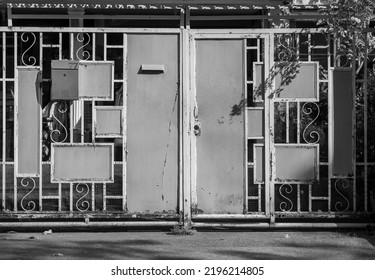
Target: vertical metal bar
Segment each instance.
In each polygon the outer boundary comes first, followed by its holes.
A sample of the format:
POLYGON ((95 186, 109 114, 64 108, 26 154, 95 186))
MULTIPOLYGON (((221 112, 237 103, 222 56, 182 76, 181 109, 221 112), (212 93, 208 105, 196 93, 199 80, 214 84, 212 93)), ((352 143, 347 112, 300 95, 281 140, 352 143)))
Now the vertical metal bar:
POLYGON ((312 186, 313 185, 309 184, 308 194, 309 200, 308 198, 309 209, 310 214, 312 211, 312 186))
MULTIPOLYGON (((75 112, 74 111, 74 101, 72 101, 70 105, 70 142, 73 143, 74 141, 74 123, 73 121, 75 112)), ((69 208, 70 212, 73 212, 73 183, 69 183, 69 191, 70 195, 69 200, 69 208)), ((73 33, 71 33, 69 34, 70 40, 69 44, 70 46, 70 59, 73 60, 74 58, 74 40, 73 33)))
POLYGON ((178 114, 178 206, 179 220, 180 224, 184 224, 184 209, 185 209, 183 200, 184 196, 183 181, 183 165, 184 167, 183 160, 183 132, 184 134, 183 127, 183 91, 184 83, 183 78, 184 68, 184 50, 185 52, 184 43, 184 36, 183 32, 184 28, 184 24, 183 9, 180 9, 180 14, 181 18, 180 24, 179 45, 179 49, 178 51, 179 55, 179 59, 178 63, 179 67, 179 84, 178 109, 179 107, 178 114))
POLYGON ((73 60, 74 58, 74 33, 72 33, 68 34, 70 35, 70 59, 73 60))
POLYGON ((91 34, 93 35, 92 40, 92 60, 95 61, 96 59, 96 33, 91 34))
MULTIPOLYGON (((40 150, 39 157, 39 168, 40 172, 39 181, 39 211, 42 211, 42 207, 43 207, 42 201, 43 179, 43 175, 42 154, 42 131, 43 127, 42 120, 42 110, 40 110, 39 115, 39 144, 39 152, 40 150)), ((40 40, 39 49, 39 65, 41 70, 43 71, 43 46, 42 48, 43 42, 43 34, 41 31, 39 35, 40 40)), ((40 101, 41 99, 42 101, 42 92, 40 92, 38 97, 40 101)), ((42 78, 41 83, 43 83, 43 75, 42 78)), ((42 84, 41 84, 37 86, 42 86, 42 84)))
POLYGON ((96 127, 95 129, 96 123, 96 114, 95 116, 96 109, 95 111, 96 103, 94 99, 91 104, 92 104, 91 108, 92 122, 92 134, 91 132, 92 139, 92 143, 95 143, 96 142, 95 137, 95 133, 96 127))
MULTIPOLYGON (((74 102, 75 101, 71 102, 70 111, 70 142, 73 143, 74 141, 74 126, 73 122, 74 110, 74 102)), ((70 212, 73 212, 73 183, 71 183, 69 184, 70 190, 70 195, 69 202, 70 200, 69 206, 70 212)), ((70 43, 69 41, 70 47, 70 59, 74 59, 73 52, 74 46, 73 35, 75 34, 71 33, 69 34, 70 38, 70 43)))
POLYGON ((123 130, 122 141, 122 171, 123 177, 122 192, 123 200, 122 207, 123 211, 127 211, 127 80, 128 50, 128 42, 127 35, 125 32, 123 35, 123 87, 122 102, 123 106, 122 115, 123 130))
POLYGON ((59 36, 59 49, 58 47, 59 51, 59 60, 62 60, 62 34, 60 31, 59 36))
MULTIPOLYGON (((197 139, 193 135, 190 139, 191 157, 191 162, 190 166, 191 170, 191 205, 193 209, 197 207, 198 200, 197 195, 197 139)), ((195 38, 190 37, 189 41, 190 51, 190 70, 189 68, 190 76, 190 86, 192 93, 188 99, 188 103, 190 100, 190 106, 187 112, 197 105, 196 87, 195 83, 196 77, 196 42, 195 38)), ((188 137, 192 133, 191 128, 191 124, 194 124, 195 120, 194 112, 189 114, 190 116, 190 121, 187 125, 188 133, 189 131, 188 137)), ((186 201, 189 198, 185 196, 184 200, 186 201)), ((185 194, 187 191, 185 189, 185 194)))
MULTIPOLYGON (((367 212, 368 210, 368 130, 367 132, 368 126, 368 73, 367 64, 365 60, 364 67, 364 120, 364 190, 365 210, 363 211, 367 212)), ((368 40, 365 40, 365 47, 366 53, 365 57, 367 57, 368 53, 367 54, 368 46, 368 40)))
POLYGON ((190 30, 190 10, 189 6, 186 6, 185 16, 186 20, 185 19, 186 29, 189 30, 190 30))
POLYGON ((80 100, 78 106, 80 107, 81 115, 80 113, 81 125, 80 135, 81 137, 81 143, 84 143, 84 139, 85 125, 84 127, 85 123, 84 121, 85 111, 85 107, 84 109, 85 102, 84 100, 80 100))
MULTIPOLYGON (((270 214, 270 222, 273 223, 275 222, 275 188, 274 184, 275 172, 275 165, 274 134, 274 103, 273 99, 269 97, 270 93, 274 86, 274 81, 272 88, 266 88, 266 95, 264 99, 265 113, 265 141, 264 145, 265 161, 265 167, 266 205, 266 214, 270 214)), ((269 36, 265 40, 268 41, 269 50, 266 53, 265 66, 265 73, 269 73, 270 69, 270 65, 274 65, 274 60, 273 56, 274 48, 274 34, 269 32, 269 36)))
MULTIPOLYGON (((296 102, 297 110, 297 141, 298 145, 300 143, 301 131, 301 111, 300 109, 301 105, 300 101, 298 101, 296 102)), ((311 61, 311 34, 308 34, 308 61, 311 61)), ((300 195, 298 195, 297 196, 297 211, 299 211, 300 207, 300 195)), ((299 57, 300 52, 299 50, 300 38, 298 35, 298 49, 297 47, 298 59, 299 57)), ((309 187, 309 192, 308 196, 309 200, 309 208, 310 206, 311 195, 310 188, 310 184, 309 187)), ((301 194, 300 193, 301 184, 297 184, 297 193, 301 194)), ((288 140, 289 142, 289 129, 287 132, 288 140)), ((312 211, 310 210, 309 210, 310 212, 312 211)), ((289 117, 288 120, 289 122, 289 117)))
POLYGON ((300 104, 301 104, 300 101, 298 101, 296 102, 297 108, 297 144, 301 143, 300 142, 300 140, 301 126, 300 128, 301 123, 299 122, 301 122, 301 118, 300 113, 301 115, 300 104))
POLYGON ((107 209, 107 202, 106 187, 106 183, 103 183, 103 211, 106 211, 107 209))
MULTIPOLYGON (((14 184, 14 211, 17 211, 17 179, 16 175, 17 165, 17 159, 15 155, 14 156, 14 168, 13 172, 14 184)), ((13 64, 14 70, 14 75, 16 75, 17 75, 17 50, 18 46, 17 41, 17 32, 14 32, 14 60, 13 64)), ((15 104, 17 104, 18 96, 18 86, 17 77, 15 76, 14 85, 14 100, 15 104)), ((16 134, 15 134, 17 129, 16 124, 16 120, 13 124, 14 128, 14 132, 13 139, 16 139, 16 134)), ((13 119, 15 120, 17 112, 14 109, 14 117, 13 119)), ((17 143, 15 140, 15 145, 17 145, 17 143)), ((17 150, 16 146, 14 150, 17 150)))
POLYGON ((7 8, 7 14, 8 18, 7 21, 8 27, 12 27, 13 26, 12 15, 12 8, 7 8))
MULTIPOLYGON (((192 191, 191 180, 192 180, 190 171, 192 163, 191 152, 190 119, 191 102, 192 95, 189 90, 190 86, 189 86, 189 76, 192 77, 191 74, 192 69, 190 68, 192 61, 195 57, 190 54, 190 47, 192 46, 189 41, 189 34, 187 30, 183 29, 182 32, 182 40, 183 44, 182 55, 182 102, 182 117, 182 128, 181 126, 182 134, 182 153, 183 151, 182 159, 183 179, 182 183, 183 207, 184 225, 188 226, 191 222, 192 191)), ((193 90, 192 93, 196 93, 193 90)), ((192 82, 191 78, 190 82, 192 82)))
MULTIPOLYGON (((353 33, 353 48, 352 69, 352 105, 352 155, 353 177, 353 212, 356 212, 356 184, 357 180, 356 175, 356 55, 355 57, 356 49, 356 38, 353 33)), ((364 65, 364 71, 365 81, 366 81, 367 73, 367 64, 365 60, 364 65)), ((364 135, 366 135, 366 129, 364 129, 364 135)), ((366 95, 367 93, 367 89, 366 87, 365 94, 366 95)), ((365 46, 367 45, 367 40, 364 41, 366 41, 365 46)), ((365 57, 366 60, 367 55, 367 51, 365 57)), ((366 82, 365 83, 366 86, 366 82)))
MULTIPOLYGON (((244 108, 244 133, 245 137, 244 138, 244 164, 243 162, 244 170, 244 175, 245 173, 243 185, 244 187, 244 199, 243 203, 244 207, 244 213, 248 212, 248 168, 249 170, 248 163, 248 149, 247 145, 248 139, 248 130, 247 121, 248 123, 247 116, 248 112, 247 111, 247 103, 244 108)), ((243 86, 244 98, 246 104, 248 99, 247 84, 247 40, 243 38, 243 86)), ((259 44, 259 38, 256 43, 259 44)), ((258 49, 257 54, 259 54, 259 50, 258 49)))
MULTIPOLYGON (((327 70, 330 71, 332 61, 331 56, 331 38, 330 34, 328 34, 327 41, 328 49, 327 56, 327 70)), ((328 172, 328 212, 332 211, 331 210, 331 195, 332 197, 331 190, 332 186, 331 177, 331 172, 328 172)), ((331 99, 329 95, 330 91, 329 89, 327 95, 328 111, 328 112, 333 109, 332 108, 331 99)), ((332 161, 328 159, 328 170, 331 170, 332 166, 331 167, 332 161)), ((327 138, 326 142, 329 143, 330 141, 330 136, 329 132, 327 138)), ((332 83, 332 82, 328 77, 328 88, 330 88, 330 83, 332 83)), ((328 119, 328 125, 330 128, 330 122, 333 121, 328 119)))
POLYGON ((6 193, 6 163, 5 165, 6 159, 6 79, 6 36, 6 32, 2 32, 2 54, 3 58, 2 65, 2 97, 3 101, 2 108, 2 133, 3 137, 2 146, 2 175, 3 173, 2 179, 3 177, 2 184, 2 206, 3 210, 6 210, 6 197, 5 199, 6 193))
POLYGON ((104 44, 103 42, 104 47, 104 51, 103 58, 105 62, 107 59, 107 33, 102 34, 104 35, 104 44))
POLYGON ((289 132, 289 127, 290 123, 289 118, 290 113, 289 112, 289 106, 290 104, 288 100, 286 103, 286 143, 289 143, 290 139, 289 141, 290 137, 289 132))
POLYGON ((258 212, 261 213, 262 211, 262 199, 261 186, 263 185, 259 184, 258 185, 258 212))
POLYGON ((69 118, 70 116, 69 120, 70 124, 70 142, 73 143, 74 137, 73 138, 74 128, 73 120, 74 110, 74 106, 73 102, 74 101, 70 102, 70 107, 69 111, 70 115, 69 118))
POLYGON ((181 8, 179 9, 180 13, 180 28, 182 31, 185 27, 185 13, 184 8, 181 8))
POLYGON ((73 212, 73 183, 70 183, 70 203, 69 208, 70 206, 70 212, 73 212))
POLYGON ((308 61, 311 61, 311 55, 312 51, 311 50, 311 35, 309 32, 308 37, 308 61))
POLYGON ((91 205, 92 207, 92 211, 95 211, 95 183, 90 184, 92 185, 92 201, 91 205))
MULTIPOLYGON (((73 120, 75 112, 74 111, 74 100, 70 105, 70 142, 73 143, 74 141, 74 125, 73 120)), ((73 60, 74 58, 74 40, 73 33, 71 33, 69 34, 70 40, 69 44, 70 46, 70 59, 73 60)), ((69 184, 70 190, 70 197, 69 202, 70 200, 69 206, 70 212, 73 212, 73 183, 71 183, 69 184)))
MULTIPOLYGON (((62 211, 62 185, 60 182, 58 185, 58 210, 59 212, 62 211)), ((62 60, 62 34, 63 33, 59 32, 59 60, 62 60)))
POLYGON ((60 182, 58 185, 58 209, 59 212, 62 211, 62 185, 60 182))

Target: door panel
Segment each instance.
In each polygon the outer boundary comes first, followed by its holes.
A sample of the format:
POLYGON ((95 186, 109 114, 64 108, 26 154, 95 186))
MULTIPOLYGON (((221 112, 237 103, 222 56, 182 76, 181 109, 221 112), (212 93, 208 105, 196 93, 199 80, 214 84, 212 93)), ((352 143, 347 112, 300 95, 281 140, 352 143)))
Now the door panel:
POLYGON ((179 72, 178 63, 178 35, 146 35, 134 34, 128 36, 128 65, 127 124, 127 207, 130 212, 145 212, 176 211, 177 203, 178 177, 178 97, 179 92, 178 83, 179 72), (141 65, 164 65, 164 71, 144 71, 141 65))
POLYGON ((196 139, 197 151, 197 185, 198 211, 205 213, 243 213, 244 155, 244 115, 242 111, 233 115, 234 108, 244 98, 243 47, 243 40, 197 40, 196 45, 196 95, 198 111, 198 120, 201 125, 200 134, 196 139))

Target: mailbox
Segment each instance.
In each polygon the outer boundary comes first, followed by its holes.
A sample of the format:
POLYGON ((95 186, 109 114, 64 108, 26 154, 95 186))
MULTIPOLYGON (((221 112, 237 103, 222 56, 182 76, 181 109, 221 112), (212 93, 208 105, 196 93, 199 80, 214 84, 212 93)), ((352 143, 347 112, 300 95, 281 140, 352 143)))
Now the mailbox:
POLYGON ((64 60, 53 60, 51 65, 52 71, 51 79, 52 77, 51 100, 76 100, 80 99, 87 100, 113 100, 113 93, 114 61, 86 61, 64 60))
POLYGON ((51 67, 52 88, 51 89, 51 100, 78 100, 79 95, 78 92, 78 65, 79 61, 69 60, 52 60, 51 67))

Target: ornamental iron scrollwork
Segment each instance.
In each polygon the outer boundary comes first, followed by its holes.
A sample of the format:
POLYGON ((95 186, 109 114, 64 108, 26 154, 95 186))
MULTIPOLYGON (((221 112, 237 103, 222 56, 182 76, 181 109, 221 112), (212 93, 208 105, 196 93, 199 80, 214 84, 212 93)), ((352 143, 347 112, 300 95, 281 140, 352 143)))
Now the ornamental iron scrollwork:
POLYGON ((90 203, 86 200, 85 199, 88 195, 90 191, 90 187, 86 184, 85 184, 80 183, 76 185, 76 189, 77 193, 81 194, 84 193, 84 195, 79 198, 76 203, 76 207, 78 211, 83 212, 87 211, 90 207, 90 203))
POLYGON ((315 144, 319 142, 321 137, 318 131, 314 130, 308 131, 309 127, 317 120, 320 115, 320 110, 319 105, 314 102, 308 102, 303 104, 302 109, 302 114, 303 114, 309 117, 313 114, 314 109, 313 111, 312 107, 316 107, 316 116, 312 119, 314 120, 310 121, 304 129, 302 135, 304 141, 309 144, 315 144), (309 138, 311 139, 307 139, 307 135, 309 138))
POLYGON ((66 101, 60 101, 56 104, 52 105, 51 111, 52 113, 52 118, 58 123, 54 123, 57 125, 53 125, 53 129, 51 129, 50 134, 50 138, 53 143, 64 143, 68 136, 68 131, 66 127, 55 115, 55 106, 57 106, 57 112, 61 114, 65 114, 68 110, 68 105, 66 101), (62 133, 57 127, 61 127, 63 130, 64 135, 65 135, 63 139, 59 139, 62 133), (57 135, 55 139, 54 135, 57 135))
POLYGON ((33 33, 22 33, 21 37, 21 41, 24 43, 26 43, 30 41, 32 38, 32 42, 31 44, 23 53, 21 57, 21 61, 24 66, 35 66, 35 65, 37 61, 35 57, 33 56, 28 56, 25 62, 25 56, 27 52, 29 52, 35 44, 36 42, 36 35, 33 33))
POLYGON ((349 180, 344 178, 337 179, 334 185, 336 192, 345 200, 346 204, 347 204, 345 208, 343 202, 339 201, 335 203, 335 210, 345 212, 349 210, 350 204, 349 200, 344 196, 342 192, 339 191, 339 187, 341 187, 344 191, 344 189, 348 189, 350 185, 349 180))
POLYGON ((87 33, 78 33, 76 37, 77 42, 82 43, 82 46, 79 47, 76 52, 76 57, 80 60, 89 60, 91 56, 90 52, 86 50, 84 50, 89 44, 91 40, 91 38, 89 34, 87 33), (84 43, 85 39, 85 35, 88 38, 86 43, 84 43))
POLYGON ((21 200, 20 205, 23 210, 28 212, 33 211, 34 211, 36 207, 36 203, 33 201, 32 200, 27 203, 25 207, 24 202, 24 200, 34 191, 36 187, 36 183, 34 179, 30 177, 26 177, 21 180, 21 185, 26 188, 29 187, 31 181, 32 187, 32 188, 21 200))
POLYGON ((293 188, 292 185, 288 184, 284 184, 280 186, 279 191, 280 196, 282 197, 289 202, 290 206, 288 209, 288 204, 286 201, 282 201, 279 206, 280 210, 284 212, 289 212, 292 210, 294 205, 292 201, 287 196, 283 194, 283 189, 285 194, 289 195, 293 192, 293 188))
POLYGON ((296 57, 296 51, 294 46, 294 42, 295 40, 293 34, 280 34, 276 35, 276 59, 281 62, 295 61, 296 57))

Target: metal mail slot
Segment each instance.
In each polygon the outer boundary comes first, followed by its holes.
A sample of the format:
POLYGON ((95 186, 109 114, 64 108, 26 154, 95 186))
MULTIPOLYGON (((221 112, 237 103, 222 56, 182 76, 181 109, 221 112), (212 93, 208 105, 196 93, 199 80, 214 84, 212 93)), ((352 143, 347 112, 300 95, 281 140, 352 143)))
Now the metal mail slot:
POLYGON ((141 72, 146 73, 163 73, 164 71, 164 65, 147 64, 142 64, 141 67, 141 72))

